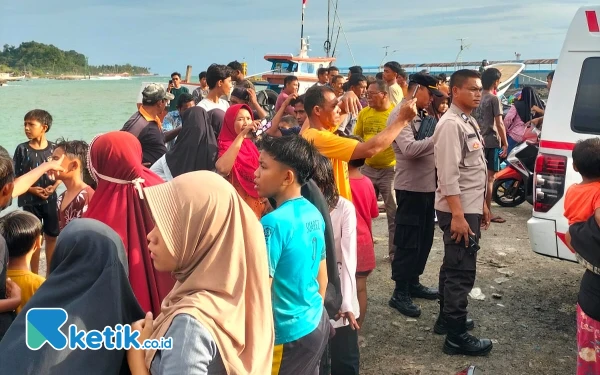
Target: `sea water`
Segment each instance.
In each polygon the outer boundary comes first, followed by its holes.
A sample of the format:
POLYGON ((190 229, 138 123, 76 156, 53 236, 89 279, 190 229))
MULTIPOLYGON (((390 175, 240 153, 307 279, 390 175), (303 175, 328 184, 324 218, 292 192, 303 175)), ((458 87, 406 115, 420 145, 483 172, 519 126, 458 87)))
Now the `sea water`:
MULTIPOLYGON (((38 79, 15 82, 9 82, 7 86, 0 86, 0 119, 1 133, 0 144, 12 155, 17 145, 27 141, 24 131, 23 120, 25 114, 32 109, 44 109, 52 115, 53 121, 51 128, 47 135, 48 141, 55 141, 61 137, 71 140, 84 140, 88 143, 98 134, 121 129, 123 125, 137 110, 136 99, 144 82, 168 82, 169 77, 143 77, 115 81, 85 80, 69 81, 38 79)), ((1 216, 17 208, 17 199, 14 198, 10 208, 0 213, 1 216)), ((60 194, 64 189, 62 183, 56 191, 60 194)))
POLYGON ((84 140, 88 142, 98 134, 121 129, 123 125, 137 109, 136 100, 143 82, 168 82, 169 77, 144 77, 113 81, 89 80, 66 81, 38 79, 16 82, 9 82, 7 86, 0 87, 0 123, 2 127, 0 143, 12 155, 17 145, 27 141, 24 131, 23 118, 28 111, 34 109, 44 109, 53 116, 53 124, 47 135, 47 140, 54 141, 61 137, 71 140, 84 140))

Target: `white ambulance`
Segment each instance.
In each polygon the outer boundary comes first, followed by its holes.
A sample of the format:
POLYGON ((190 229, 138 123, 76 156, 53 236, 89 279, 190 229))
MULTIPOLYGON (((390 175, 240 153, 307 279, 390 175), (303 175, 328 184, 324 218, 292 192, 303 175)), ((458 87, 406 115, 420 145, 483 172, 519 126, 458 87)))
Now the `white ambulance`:
POLYGON ((574 255, 564 243, 565 235, 569 225, 564 215, 564 195, 570 185, 581 181, 580 175, 573 170, 571 154, 577 140, 600 136, 600 5, 582 7, 577 12, 569 28, 559 59, 546 108, 540 143, 540 151, 536 161, 534 180, 534 202, 533 216, 528 222, 529 236, 533 250, 540 254, 567 260, 575 261, 574 255))

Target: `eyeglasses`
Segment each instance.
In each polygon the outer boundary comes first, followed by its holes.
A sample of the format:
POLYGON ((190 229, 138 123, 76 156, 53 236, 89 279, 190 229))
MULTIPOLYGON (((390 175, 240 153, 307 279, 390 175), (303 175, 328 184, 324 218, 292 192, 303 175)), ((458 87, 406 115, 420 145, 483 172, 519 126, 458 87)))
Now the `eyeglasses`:
POLYGON ((378 94, 384 94, 384 92, 380 91, 368 91, 367 89, 366 94, 368 96, 372 96, 378 94))

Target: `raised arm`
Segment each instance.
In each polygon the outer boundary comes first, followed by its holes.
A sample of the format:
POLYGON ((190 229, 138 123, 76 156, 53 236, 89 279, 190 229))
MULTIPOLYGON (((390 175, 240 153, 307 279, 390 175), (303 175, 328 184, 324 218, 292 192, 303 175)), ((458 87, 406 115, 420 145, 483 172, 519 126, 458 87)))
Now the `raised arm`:
POLYGON ((372 157, 391 145, 391 144, 401 131, 417 114, 416 99, 411 99, 403 103, 397 117, 381 132, 364 143, 359 143, 356 147, 351 157, 351 160, 357 159, 368 158, 372 157))

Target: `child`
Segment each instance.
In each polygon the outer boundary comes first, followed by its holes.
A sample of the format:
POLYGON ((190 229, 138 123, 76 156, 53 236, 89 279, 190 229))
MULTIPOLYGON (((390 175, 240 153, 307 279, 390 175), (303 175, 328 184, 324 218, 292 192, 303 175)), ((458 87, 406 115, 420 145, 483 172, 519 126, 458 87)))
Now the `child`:
POLYGON ((335 329, 335 335, 331 339, 329 345, 331 352, 331 375, 351 375, 359 373, 358 329, 361 329, 356 320, 360 316, 356 282, 357 250, 357 229, 356 213, 352 202, 340 196, 337 190, 332 165, 329 159, 319 153, 315 167, 315 172, 312 178, 322 191, 330 207, 330 212, 336 247, 336 256, 338 263, 343 298, 338 319, 330 321, 335 329))
POLYGON ((57 209, 59 224, 59 229, 61 232, 71 220, 82 217, 87 210, 88 204, 93 195, 94 190, 83 181, 83 171, 88 168, 86 161, 88 150, 88 146, 86 142, 82 141, 67 141, 61 138, 56 145, 52 158, 54 160, 59 160, 64 154, 63 164, 64 172, 58 173, 54 175, 56 180, 64 183, 66 190, 57 198, 57 209))
POLYGON ((324 310, 323 303, 327 282, 326 256, 324 235, 325 225, 324 220, 318 209, 301 195, 301 187, 308 179, 313 171, 316 149, 307 141, 300 137, 264 137, 260 145, 259 166, 255 173, 255 187, 260 197, 275 199, 278 208, 261 218, 267 246, 275 332, 275 343, 272 374, 283 375, 312 375, 316 372, 329 336, 330 327, 329 320, 324 310))
MULTIPOLYGON (((351 160, 348 164, 350 183, 352 194, 352 203, 355 205, 357 225, 357 267, 356 274, 357 292, 360 309, 360 317, 357 319, 359 326, 363 327, 367 309, 367 278, 376 266, 373 237, 372 232, 372 219, 378 217, 379 213, 374 187, 370 179, 365 177, 359 170, 365 164, 365 159, 351 160)), ((359 136, 348 136, 362 143, 363 141, 359 136)))
MULTIPOLYGON (((593 215, 599 227, 600 225, 600 167, 598 155, 600 155, 600 138, 591 138, 577 142, 572 152, 573 164, 573 169, 582 175, 582 183, 571 185, 566 192, 564 204, 564 215, 568 220, 569 225, 586 221, 593 215)), ((576 253, 578 260, 589 269, 587 262, 576 253)), ((569 231, 567 231, 567 243, 570 248, 570 240, 569 231)))
POLYGON ((30 271, 29 267, 33 254, 41 248, 42 238, 42 225, 39 219, 34 215, 25 211, 13 211, 0 219, 0 232, 5 239, 7 244, 9 256, 9 262, 7 276, 17 284, 21 290, 21 300, 16 312, 19 313, 25 305, 45 280, 45 278, 30 271))
MULTIPOLYGON (((16 176, 21 176, 34 169, 50 159, 54 150, 54 144, 46 140, 46 133, 50 130, 52 123, 52 117, 47 111, 36 109, 27 113, 24 117, 24 130, 29 141, 18 145, 13 156, 16 176)), ((32 213, 42 221, 44 234, 47 268, 50 263, 59 231, 56 197, 55 191, 60 182, 51 181, 48 175, 43 175, 26 193, 18 197, 18 206, 24 210, 32 213)), ((31 269, 34 273, 38 273, 39 263, 39 250, 32 256, 31 269)))

